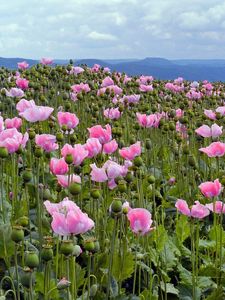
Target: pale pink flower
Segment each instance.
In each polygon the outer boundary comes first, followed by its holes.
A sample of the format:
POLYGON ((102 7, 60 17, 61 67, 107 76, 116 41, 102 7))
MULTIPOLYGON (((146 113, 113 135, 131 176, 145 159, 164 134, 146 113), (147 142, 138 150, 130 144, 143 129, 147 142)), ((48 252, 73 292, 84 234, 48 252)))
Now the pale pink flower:
POLYGON ((135 94, 131 95, 124 95, 121 100, 122 103, 126 102, 131 103, 138 103, 140 99, 141 96, 138 94, 135 94))
MULTIPOLYGON (((7 129, 14 128, 19 129, 22 125, 22 119, 18 118, 19 117, 15 117, 11 119, 6 119, 5 121, 5 125, 7 129)), ((0 130, 1 132, 1 128, 0 130)))
POLYGON ((129 160, 133 160, 135 157, 140 155, 141 153, 141 144, 139 141, 137 142, 136 143, 131 145, 132 146, 121 148, 123 149, 119 150, 119 154, 125 159, 129 160))
POLYGON ((29 66, 29 64, 25 61, 17 63, 18 68, 22 70, 24 70, 28 68, 29 66))
POLYGON ((206 197, 208 198, 217 197, 220 193, 222 190, 222 186, 218 179, 217 179, 213 181, 215 182, 206 182, 202 183, 199 185, 199 189, 200 189, 202 194, 206 197))
POLYGON ((200 148, 199 151, 204 152, 209 157, 220 157, 224 155, 225 153, 225 143, 219 142, 214 142, 209 145, 209 146, 204 148, 200 148))
POLYGON ((90 138, 97 138, 101 144, 104 144, 110 141, 112 137, 111 128, 111 127, 108 123, 105 127, 105 130, 101 125, 97 125, 90 128, 88 128, 90 138))
POLYGON ((86 142, 86 144, 84 146, 85 150, 89 151, 88 152, 88 157, 91 158, 99 154, 102 150, 102 146, 101 144, 97 138, 89 138, 86 142))
POLYGON ((51 65, 53 63, 53 59, 51 58, 42 58, 40 61, 41 64, 46 65, 51 65))
POLYGON ((68 129, 70 129, 74 128, 79 124, 79 120, 77 116, 73 113, 67 112, 58 112, 57 116, 59 124, 62 128, 63 125, 66 125, 68 129))
POLYGON ((225 114, 225 106, 221 106, 217 108, 216 107, 216 112, 221 114, 223 117, 225 114))
POLYGON ((71 74, 75 74, 76 75, 84 72, 84 69, 81 67, 77 66, 73 66, 69 73, 71 74))
POLYGON ((0 116, 0 132, 2 132, 3 131, 5 127, 4 126, 4 121, 2 116, 0 116))
POLYGON ((130 226, 132 231, 136 234, 144 235, 153 230, 155 228, 151 227, 151 226, 153 222, 151 217, 151 213, 147 210, 143 208, 133 208, 135 209, 130 209, 127 215, 127 217, 130 222, 130 226))
POLYGON ((140 84, 139 90, 142 92, 146 92, 153 91, 153 86, 152 85, 148 85, 140 84))
POLYGON ((44 121, 48 119, 52 112, 53 112, 54 108, 45 106, 36 106, 36 105, 32 107, 27 109, 24 111, 19 113, 19 115, 23 117, 26 120, 32 123, 39 121, 44 121))
POLYGON ((178 199, 175 205, 175 206, 179 212, 180 212, 185 215, 190 216, 191 214, 191 212, 186 201, 182 199, 178 199))
POLYGON ((70 181, 70 183, 75 182, 75 183, 79 183, 80 185, 81 181, 81 177, 78 175, 73 174, 71 175, 70 175, 70 179, 69 176, 69 175, 56 175, 56 176, 58 180, 58 185, 59 183, 62 187, 66 188, 68 187, 68 183, 70 181), (70 180, 68 182, 68 179, 70 180))
POLYGON ((14 97, 21 98, 24 96, 24 91, 19 88, 11 88, 8 92, 6 89, 6 96, 10 97, 14 97))
POLYGON ((12 129, 7 129, 0 132, 0 147, 6 147, 9 153, 13 153, 17 151, 18 150, 20 146, 24 149, 29 138, 28 133, 26 133, 23 135, 22 133, 18 132, 16 128, 10 128, 12 129))
POLYGON ((201 136, 207 138, 205 137, 210 137, 214 138, 218 137, 223 133, 222 128, 223 130, 223 126, 221 126, 221 127, 216 124, 213 124, 211 127, 211 128, 207 125, 203 125, 194 131, 197 133, 197 134, 201 136))
POLYGON ((116 119, 116 120, 120 118, 121 114, 121 112, 120 112, 118 107, 116 108, 108 108, 104 110, 104 115, 105 117, 113 120, 116 119))
POLYGON ((16 107, 17 111, 21 113, 22 112, 23 112, 28 109, 31 108, 35 107, 36 105, 34 101, 35 100, 31 100, 29 101, 25 99, 21 99, 17 104, 16 107))
POLYGON ((86 93, 90 91, 91 90, 88 84, 80 83, 81 84, 76 84, 72 86, 71 87, 71 88, 74 93, 78 93, 82 92, 82 91, 86 93))
POLYGON ((195 201, 195 204, 192 206, 191 211, 191 216, 194 218, 202 219, 209 215, 209 213, 210 213, 208 208, 204 205, 200 204, 199 201, 195 201))
POLYGON ((51 158, 50 163, 50 171, 55 175, 63 175, 69 171, 69 168, 64 158, 59 159, 55 158, 51 158))
POLYGON ((86 150, 84 145, 79 144, 75 144, 73 147, 70 145, 69 144, 65 144, 61 150, 61 154, 64 158, 69 154, 71 154, 73 158, 73 164, 77 166, 79 166, 88 155, 89 154, 88 150, 86 150))
POLYGON ((107 76, 107 77, 103 79, 101 86, 102 87, 107 87, 115 84, 114 83, 114 82, 111 77, 107 76))
POLYGON ((97 167, 95 163, 94 164, 90 164, 90 166, 92 170, 90 174, 91 176, 91 180, 97 182, 104 182, 108 180, 108 178, 104 167, 100 168, 97 167))
POLYGON ((51 152, 57 150, 59 146, 58 145, 56 142, 56 137, 54 135, 46 134, 42 134, 40 135, 36 135, 35 138, 35 143, 39 146, 44 150, 47 152, 51 152))
POLYGON ((205 108, 204 112, 205 116, 206 116, 210 119, 212 120, 216 120, 216 116, 215 112, 214 112, 211 110, 206 110, 205 108))
POLYGON ((179 118, 183 117, 184 113, 184 111, 183 110, 179 108, 180 109, 176 109, 176 117, 179 118))
POLYGON ((209 210, 218 214, 225 213, 225 204, 221 201, 215 201, 215 204, 213 203, 206 204, 206 206, 209 210))

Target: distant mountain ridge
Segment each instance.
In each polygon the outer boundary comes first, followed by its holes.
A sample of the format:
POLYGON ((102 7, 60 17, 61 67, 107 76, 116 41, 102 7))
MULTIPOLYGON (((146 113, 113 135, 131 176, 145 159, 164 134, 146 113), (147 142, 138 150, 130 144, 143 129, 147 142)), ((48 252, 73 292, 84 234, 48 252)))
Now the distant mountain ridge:
MULTIPOLYGON (((97 59, 75 59, 75 65, 87 64, 90 68, 95 64, 99 64, 104 67, 109 67, 113 71, 125 72, 129 75, 137 76, 144 75, 151 75, 158 79, 167 80, 172 80, 180 76, 185 78, 187 80, 198 80, 221 81, 225 81, 225 59, 186 59, 170 60, 158 57, 147 57, 143 59, 102 59, 104 60, 97 59)), ((30 66, 37 64, 39 60, 20 58, 4 58, 0 57, 0 65, 10 69, 17 69, 17 63, 26 60, 30 66)), ((58 59, 54 59, 55 64, 67 64, 70 60, 58 59)))

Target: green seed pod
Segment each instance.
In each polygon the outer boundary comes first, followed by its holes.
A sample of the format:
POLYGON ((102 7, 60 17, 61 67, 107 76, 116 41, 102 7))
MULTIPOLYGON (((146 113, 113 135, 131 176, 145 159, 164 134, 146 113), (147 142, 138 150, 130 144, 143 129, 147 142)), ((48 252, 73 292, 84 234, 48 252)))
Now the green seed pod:
POLYGON ((142 166, 143 165, 143 161, 141 157, 139 156, 137 157, 135 157, 134 161, 133 161, 135 166, 138 167, 142 166))
POLYGON ((33 286, 35 282, 34 274, 30 268, 29 267, 25 267, 23 270, 21 277, 21 284, 26 288, 30 288, 30 284, 31 282, 33 286))
POLYGON ((12 241, 15 241, 13 242, 18 243, 24 240, 24 232, 22 226, 13 226, 12 233, 11 232, 11 237, 12 241))
POLYGON ((74 250, 74 246, 72 241, 70 240, 66 240, 62 241, 60 249, 60 253, 65 254, 63 255, 68 256, 72 254, 74 250))
POLYGON ((31 169, 26 169, 23 173, 22 177, 24 181, 25 183, 26 181, 26 183, 31 181, 32 177, 32 174, 31 169))
POLYGON ((39 263, 39 259, 37 253, 32 251, 31 252, 27 252, 25 255, 25 265, 32 269, 38 267, 39 263))
POLYGON ((67 154, 65 158, 66 163, 69 164, 69 165, 73 163, 73 158, 72 154, 67 154))
POLYGON ((147 180, 149 184, 154 184, 156 179, 155 178, 153 175, 149 175, 151 176, 148 176, 147 180))
POLYGON ((46 262, 52 260, 53 256, 53 252, 52 247, 51 245, 43 245, 43 247, 41 251, 41 258, 46 262))
POLYGON ((122 202, 119 200, 113 200, 112 204, 111 205, 111 210, 112 212, 117 214, 118 213, 122 212, 122 202))
POLYGON ((38 145, 35 149, 34 153, 35 157, 39 158, 43 156, 43 149, 40 147, 38 145))
POLYGON ((95 199, 99 199, 101 196, 101 191, 98 189, 95 189, 91 190, 91 197, 95 199))
POLYGON ((125 180, 120 180, 118 183, 118 189, 121 193, 126 192, 127 188, 127 185, 125 180))
POLYGON ((73 184, 72 182, 69 186, 69 191, 72 195, 76 195, 80 194, 81 190, 81 184, 73 182, 73 184))
POLYGON ((56 135, 56 139, 58 142, 62 142, 64 139, 63 133, 61 132, 57 132, 56 135))
POLYGON ((8 148, 2 147, 0 147, 0 158, 7 158, 9 154, 9 153, 7 149, 8 148))

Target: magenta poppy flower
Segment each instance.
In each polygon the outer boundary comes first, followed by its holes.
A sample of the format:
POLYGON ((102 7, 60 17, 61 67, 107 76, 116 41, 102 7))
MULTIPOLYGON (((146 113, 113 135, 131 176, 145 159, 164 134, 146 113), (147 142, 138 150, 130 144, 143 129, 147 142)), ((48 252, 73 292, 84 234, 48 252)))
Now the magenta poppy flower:
POLYGON ((125 159, 129 160, 133 160, 135 157, 140 155, 141 153, 141 144, 139 141, 135 143, 128 147, 125 147, 120 150, 119 151, 120 156, 124 158, 125 159))
POLYGON ((56 142, 56 137, 54 135, 46 134, 42 134, 40 135, 36 135, 35 138, 35 143, 39 146, 44 150, 47 152, 51 152, 57 150, 59 146, 58 145, 56 142))
POLYGON ((147 128, 156 127, 157 127, 158 122, 158 118, 156 114, 152 114, 148 115, 144 114, 136 113, 137 120, 140 126, 147 128))
POLYGON ((55 158, 51 158, 50 163, 50 171, 55 175, 63 175, 69 171, 69 168, 64 158, 59 159, 55 158))
POLYGON ((222 186, 218 179, 217 179, 213 181, 215 182, 205 182, 200 184, 199 187, 201 192, 205 197, 209 198, 216 197, 220 194, 222 190, 222 186))
POLYGON ((68 129, 70 129, 74 128, 79 124, 79 120, 77 116, 73 113, 67 112, 58 112, 57 116, 59 124, 62 128, 63 125, 66 125, 68 129))
POLYGON ((143 208, 133 208, 135 209, 130 209, 127 215, 127 217, 130 222, 130 227, 132 231, 136 234, 144 235, 153 230, 155 228, 151 227, 151 226, 153 222, 151 217, 151 213, 147 210, 143 208))
POLYGON ((7 148, 7 149, 9 153, 13 153, 17 151, 18 150, 20 146, 24 149, 29 138, 28 133, 26 133, 23 135, 22 133, 18 132, 16 128, 10 128, 12 129, 7 129, 0 132, 0 147, 2 147, 7 148))
POLYGON ((204 148, 200 148, 199 151, 204 152, 209 157, 220 157, 224 155, 225 153, 225 143, 219 142, 214 142, 209 145, 209 146, 204 148))
POLYGON ((23 78, 17 78, 16 83, 17 87, 23 90, 24 90, 28 89, 29 85, 29 81, 23 78))
POLYGON ((110 141, 112 137, 111 128, 111 127, 108 123, 105 127, 105 130, 101 125, 97 125, 90 128, 88 128, 90 138, 97 138, 101 144, 104 144, 110 141))

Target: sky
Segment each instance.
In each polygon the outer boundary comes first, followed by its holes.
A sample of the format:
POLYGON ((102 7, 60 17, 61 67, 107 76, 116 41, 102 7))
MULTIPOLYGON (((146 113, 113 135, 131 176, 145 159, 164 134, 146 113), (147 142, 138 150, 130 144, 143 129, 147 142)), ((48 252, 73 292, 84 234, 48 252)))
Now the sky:
POLYGON ((162 57, 170 59, 192 58, 225 58, 225 0, 220 0, 0 0, 0 57, 21 57, 38 59, 42 57, 48 57, 62 59, 91 58, 108 59, 129 58, 162 57))

